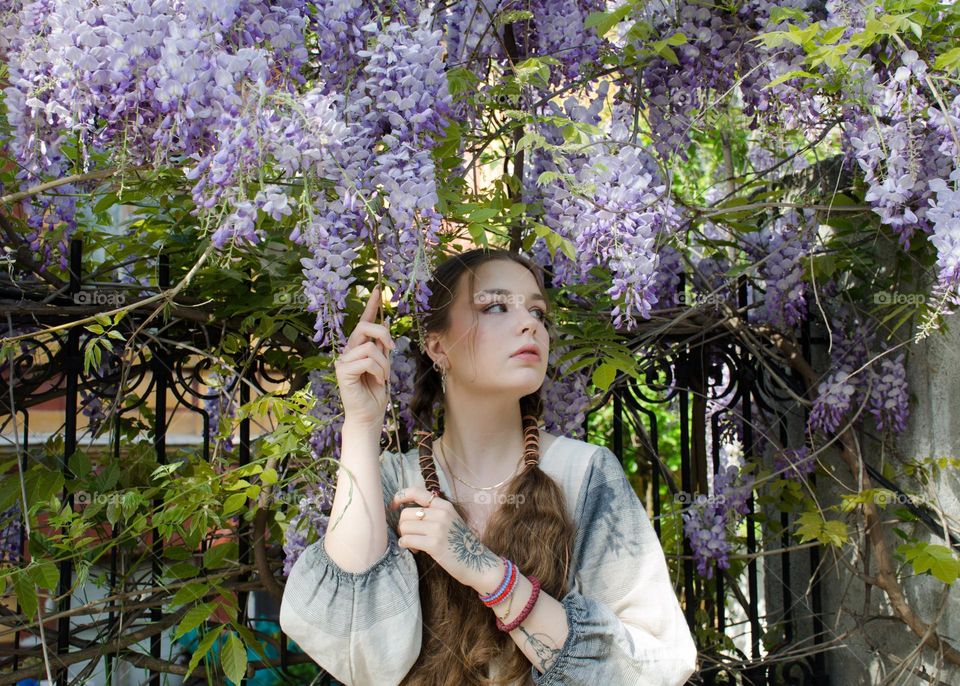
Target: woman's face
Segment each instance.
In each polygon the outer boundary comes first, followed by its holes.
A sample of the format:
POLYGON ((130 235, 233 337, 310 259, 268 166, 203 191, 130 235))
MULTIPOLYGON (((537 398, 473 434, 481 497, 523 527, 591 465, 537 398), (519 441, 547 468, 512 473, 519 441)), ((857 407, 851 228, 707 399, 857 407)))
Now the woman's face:
POLYGON ((511 390, 518 398, 538 390, 545 377, 549 352, 549 336, 543 320, 549 306, 541 294, 534 276, 522 265, 509 260, 490 260, 476 268, 473 293, 470 288, 469 273, 461 274, 455 299, 451 305, 450 328, 440 339, 442 349, 441 362, 448 370, 447 386, 467 387, 476 392, 502 393, 511 390), (535 345, 539 356, 514 356, 517 350, 526 345, 535 345))

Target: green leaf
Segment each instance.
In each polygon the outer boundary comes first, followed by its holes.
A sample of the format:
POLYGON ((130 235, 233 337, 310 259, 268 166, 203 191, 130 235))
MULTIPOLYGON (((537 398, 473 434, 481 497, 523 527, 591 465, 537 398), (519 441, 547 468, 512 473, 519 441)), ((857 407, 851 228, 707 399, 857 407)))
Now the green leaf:
POLYGON ((208 632, 201 640, 188 665, 188 671, 184 678, 188 677, 210 650, 222 631, 224 627, 221 625, 208 632))
POLYGON ((159 466, 152 472, 151 477, 152 480, 158 480, 171 474, 186 463, 179 461, 172 463, 159 466))
POLYGON ((592 376, 592 380, 595 385, 602 390, 606 391, 616 378, 617 370, 616 366, 610 363, 604 362, 595 369, 592 376))
POLYGON ((934 64, 935 69, 949 71, 957 70, 960 66, 960 47, 951 49, 937 57, 934 64))
POLYGON ((498 28, 508 24, 528 19, 533 19, 535 15, 531 12, 526 10, 510 10, 498 12, 495 18, 494 23, 498 28))
POLYGON ((247 665, 247 656, 245 647, 243 643, 236 634, 231 633, 227 639, 221 655, 221 662, 225 675, 235 684, 239 684, 246 673, 247 665))
POLYGON ((185 605, 203 597, 210 591, 210 584, 203 582, 192 582, 180 588, 170 600, 169 605, 175 607, 185 605))
POLYGON ((68 460, 68 465, 72 473, 76 476, 82 478, 87 476, 91 470, 91 463, 88 456, 82 451, 78 450, 72 454, 68 460))
POLYGON ((228 516, 242 509, 247 501, 247 497, 246 493, 235 493, 226 499, 223 508, 222 516, 228 516))
POLYGON ((271 658, 266 653, 262 644, 246 626, 235 622, 231 622, 231 626, 243 640, 248 649, 252 649, 263 661, 267 661, 271 658))
POLYGON ((174 636, 174 640, 178 639, 185 634, 201 625, 205 621, 211 617, 216 606, 214 603, 204 603, 193 607, 185 614, 178 625, 174 636))
POLYGON ((627 16, 631 8, 631 3, 628 2, 623 5, 609 12, 590 12, 584 25, 586 29, 597 27, 597 35, 602 38, 618 23, 627 16))
POLYGON ((214 544, 204 552, 203 561, 204 567, 211 570, 226 566, 227 561, 232 562, 238 560, 238 543, 234 540, 214 544))
POLYGON ((950 549, 942 545, 919 542, 911 546, 904 544, 897 548, 913 566, 914 571, 918 574, 929 573, 946 584, 950 585, 960 577, 960 561, 954 555, 950 549))
POLYGON ((802 513, 798 519, 797 533, 801 536, 801 542, 816 540, 822 543, 837 546, 842 545, 848 538, 847 526, 841 520, 825 520, 819 511, 808 511, 802 513))
POLYGON ((24 570, 21 570, 13 575, 13 585, 16 596, 23 612, 26 616, 31 618, 35 617, 37 613, 38 603, 36 591, 33 580, 29 576, 24 570))
POLYGON ((272 485, 278 481, 278 476, 277 471, 273 468, 265 468, 261 475, 261 480, 262 484, 267 485, 272 485))
POLYGON ((38 586, 52 591, 56 591, 60 576, 58 567, 53 561, 36 559, 33 564, 27 568, 33 581, 38 586))
POLYGON ((188 561, 182 561, 168 566, 165 571, 165 577, 176 579, 185 579, 197 576, 199 570, 195 563, 188 561))
POLYGON ((799 70, 793 70, 781 75, 764 86, 764 89, 770 88, 794 78, 817 78, 818 75, 807 71, 799 70))
POLYGON ((786 20, 791 20, 800 23, 805 22, 808 18, 808 14, 801 10, 789 7, 774 6, 770 8, 770 24, 777 24, 786 20))
POLYGON ((482 223, 488 221, 499 214, 500 210, 498 208, 480 207, 469 213, 468 217, 471 222, 477 222, 482 223))

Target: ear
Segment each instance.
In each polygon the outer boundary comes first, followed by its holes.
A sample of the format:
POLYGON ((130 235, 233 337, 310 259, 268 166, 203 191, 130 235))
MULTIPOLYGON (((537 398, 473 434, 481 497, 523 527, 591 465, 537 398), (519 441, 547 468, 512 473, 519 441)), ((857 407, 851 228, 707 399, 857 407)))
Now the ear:
POLYGON ((439 335, 435 333, 426 334, 425 341, 425 352, 431 359, 435 363, 441 366, 447 365, 447 358, 439 335))

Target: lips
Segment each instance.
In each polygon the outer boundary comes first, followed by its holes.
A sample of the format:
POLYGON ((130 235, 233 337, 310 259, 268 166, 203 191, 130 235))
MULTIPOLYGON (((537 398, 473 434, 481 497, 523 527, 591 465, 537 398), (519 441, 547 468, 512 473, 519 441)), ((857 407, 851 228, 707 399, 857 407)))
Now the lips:
POLYGON ((527 345, 520 348, 511 355, 511 357, 514 357, 522 355, 527 356, 532 355, 538 358, 540 357, 539 349, 534 345, 527 345))

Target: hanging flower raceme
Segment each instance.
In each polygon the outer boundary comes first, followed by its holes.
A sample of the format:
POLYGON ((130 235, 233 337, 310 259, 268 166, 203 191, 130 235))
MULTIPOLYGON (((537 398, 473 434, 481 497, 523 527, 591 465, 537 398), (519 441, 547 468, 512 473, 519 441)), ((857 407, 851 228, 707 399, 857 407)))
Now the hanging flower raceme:
POLYGON ((730 540, 732 526, 749 512, 748 498, 753 488, 753 478, 733 465, 728 465, 719 469, 714 476, 712 494, 698 497, 688 496, 690 504, 682 513, 685 534, 690 542, 699 575, 709 579, 713 577, 713 562, 720 569, 727 569, 729 565, 729 554, 732 549, 730 540))

